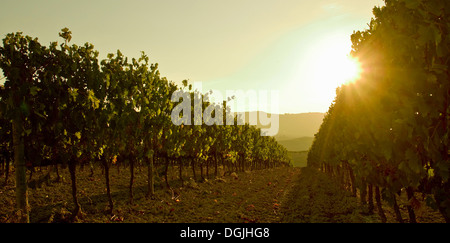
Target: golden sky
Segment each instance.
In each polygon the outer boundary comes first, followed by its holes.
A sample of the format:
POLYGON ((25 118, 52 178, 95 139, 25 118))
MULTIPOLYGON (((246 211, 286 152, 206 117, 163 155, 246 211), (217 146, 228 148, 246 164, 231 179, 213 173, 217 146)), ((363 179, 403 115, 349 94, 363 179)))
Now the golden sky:
POLYGON ((39 38, 42 44, 47 44, 52 41, 59 40, 58 33, 63 27, 68 27, 73 33, 72 43, 81 44, 88 42, 92 43, 100 53, 100 58, 105 58, 107 53, 114 52, 118 49, 128 57, 138 57, 141 50, 148 54, 152 63, 159 63, 161 75, 179 84, 184 78, 192 82, 203 82, 203 88, 222 90, 231 89, 279 91, 280 113, 325 112, 333 99, 335 86, 332 81, 326 84, 320 82, 317 73, 328 72, 332 63, 325 53, 334 53, 331 55, 344 55, 350 51, 350 36, 353 30, 364 30, 372 15, 372 7, 384 5, 383 0, 317 0, 313 1, 289 0, 135 0, 120 1, 116 0, 75 1, 53 0, 3 0, 0 4, 0 35, 2 39, 7 33, 21 31, 28 35, 39 38), (318 68, 318 62, 323 64, 318 68))

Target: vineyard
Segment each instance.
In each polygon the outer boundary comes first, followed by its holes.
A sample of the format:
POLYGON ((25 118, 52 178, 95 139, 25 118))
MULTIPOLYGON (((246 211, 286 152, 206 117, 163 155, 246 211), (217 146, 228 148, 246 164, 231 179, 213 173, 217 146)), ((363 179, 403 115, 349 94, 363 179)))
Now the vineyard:
POLYGON ((336 180, 341 187, 360 197, 362 203, 367 205, 372 212, 375 206, 382 221, 386 221, 381 199, 386 200, 395 212, 398 222, 403 222, 397 201, 402 194, 407 196, 409 222, 416 222, 416 212, 427 206, 439 210, 446 222, 450 222, 450 175, 449 150, 450 52, 450 3, 445 1, 386 1, 386 6, 373 8, 374 15, 367 30, 354 32, 351 38, 353 45, 352 55, 358 57, 364 70, 359 80, 344 86, 337 90, 337 95, 326 116, 308 154, 308 167, 317 168, 336 180))
POLYGON ((155 175, 161 167, 166 191, 172 191, 168 171, 177 168, 181 183, 191 177, 183 177, 183 171, 191 170, 193 180, 204 180, 213 174, 217 177, 219 167, 229 174, 240 171, 272 168, 289 164, 287 151, 271 137, 261 135, 261 130, 249 125, 238 125, 237 118, 230 113, 225 101, 217 104, 210 103, 205 95, 193 90, 186 80, 181 88, 159 75, 158 64, 149 64, 149 58, 144 54, 137 60, 133 58, 131 62, 119 51, 115 54, 110 54, 100 62, 92 44, 87 43, 83 46, 69 45, 72 33, 66 28, 59 34, 64 40, 62 44, 53 41, 48 47, 41 45, 37 39, 17 33, 7 34, 0 49, 0 66, 6 78, 0 94, 0 133, 1 165, 4 182, 8 182, 11 160, 14 164, 16 213, 19 222, 29 222, 29 214, 33 207, 28 201, 28 187, 35 187, 55 176, 60 181, 60 170, 68 167, 71 183, 71 194, 73 199, 72 220, 84 217, 79 200, 80 192, 77 181, 77 168, 82 167, 101 167, 108 203, 107 213, 113 214, 114 204, 112 197, 110 170, 113 165, 125 166, 129 172, 122 171, 120 175, 128 179, 128 202, 133 205, 136 168, 146 167, 147 196, 151 198, 155 196, 155 175), (189 110, 194 112, 171 118, 172 110, 180 100, 173 101, 172 94, 176 91, 184 99, 201 100, 201 104, 192 104, 189 110), (36 178, 35 171, 48 166, 47 175, 36 178), (202 125, 173 125, 182 120, 187 124, 198 124, 199 118, 202 125), (224 125, 224 119, 234 121, 234 125, 224 125), (199 109, 206 112, 195 112, 199 109))
POLYGON ((265 136, 260 128, 243 123, 229 108, 233 96, 217 103, 209 100, 210 93, 202 94, 184 79, 180 86, 160 75, 157 62, 153 64, 143 51, 138 59, 125 57, 119 50, 102 60, 92 44, 77 45, 71 43, 72 32, 66 27, 59 34, 63 41, 42 45, 37 39, 19 32, 7 34, 0 47, 0 67, 4 75, 0 91, 0 222, 264 222, 268 223, 281 222, 401 222, 450 222, 450 163, 449 159, 450 91, 450 2, 439 0, 385 0, 385 6, 373 8, 373 17, 365 30, 353 32, 351 56, 360 61, 362 72, 356 80, 339 87, 309 150, 303 153, 289 151, 273 137, 265 136), (307 152, 307 168, 292 167, 291 158, 304 159, 307 152))

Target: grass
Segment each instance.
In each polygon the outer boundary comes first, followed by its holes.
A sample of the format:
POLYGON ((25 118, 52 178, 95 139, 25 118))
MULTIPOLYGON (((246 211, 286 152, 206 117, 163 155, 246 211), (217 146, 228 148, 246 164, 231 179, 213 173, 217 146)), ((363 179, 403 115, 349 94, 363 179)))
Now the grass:
POLYGON ((308 151, 288 151, 288 155, 290 156, 291 160, 292 163, 294 167, 306 167, 307 165, 307 157, 308 151))

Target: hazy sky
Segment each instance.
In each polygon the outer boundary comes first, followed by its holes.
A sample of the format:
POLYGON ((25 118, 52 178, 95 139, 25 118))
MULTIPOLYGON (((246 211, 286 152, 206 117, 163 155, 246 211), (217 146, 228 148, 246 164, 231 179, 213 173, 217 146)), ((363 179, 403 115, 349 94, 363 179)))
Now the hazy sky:
MULTIPOLYGON (((51 41, 60 40, 58 33, 63 27, 68 27, 73 33, 72 43, 81 44, 88 42, 93 43, 103 60, 107 53, 114 52, 119 48, 127 57, 138 57, 141 50, 148 54, 152 63, 159 63, 161 75, 179 84, 183 79, 187 79, 192 83, 201 81, 204 89, 212 89, 223 90, 230 89, 279 91, 279 112, 299 113, 304 112, 325 112, 333 99, 335 86, 315 83, 310 66, 321 51, 327 50, 324 46, 347 53, 351 47, 350 36, 352 31, 365 29, 372 16, 372 7, 384 5, 382 0, 344 0, 340 1, 324 0, 305 1, 299 0, 228 0, 224 1, 208 0, 98 0, 92 1, 80 0, 74 1, 52 0, 2 0, 0 4, 0 35, 2 40, 7 33, 21 31, 28 35, 39 38, 42 44, 48 45, 51 41)), ((323 67, 323 72, 327 72, 327 68, 323 67)))

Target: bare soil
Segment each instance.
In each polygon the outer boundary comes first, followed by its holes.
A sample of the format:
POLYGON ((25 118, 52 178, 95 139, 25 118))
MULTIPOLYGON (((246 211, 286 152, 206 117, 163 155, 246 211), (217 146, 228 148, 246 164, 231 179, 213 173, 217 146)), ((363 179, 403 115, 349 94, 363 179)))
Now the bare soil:
MULTIPOLYGON (((117 222, 140 223, 310 223, 330 222, 335 223, 376 223, 381 222, 375 208, 374 214, 367 214, 367 209, 360 204, 360 200, 341 188, 324 174, 307 168, 286 167, 228 174, 224 175, 223 170, 219 169, 219 176, 210 175, 206 180, 193 180, 189 171, 183 172, 184 183, 179 180, 177 168, 170 169, 168 177, 172 190, 167 189, 163 176, 157 177, 155 198, 147 198, 147 176, 145 167, 137 167, 135 175, 133 204, 129 204, 129 168, 113 166, 110 171, 111 190, 114 203, 114 209, 112 214, 107 213, 108 203, 103 173, 101 167, 95 167, 92 176, 90 168, 77 169, 78 195, 83 216, 74 221, 84 223, 102 223, 117 222)), ((70 176, 67 169, 60 169, 61 179, 58 183, 53 172, 51 179, 33 189, 29 188, 30 221, 34 223, 70 222, 70 216, 74 205, 72 201, 70 176)), ((0 222, 17 222, 17 216, 15 211, 14 178, 13 170, 7 184, 0 185, 0 222)), ((420 209, 416 211, 418 222, 431 223, 441 223, 445 222, 441 215, 422 203, 420 209)), ((396 222, 393 210, 383 201, 383 206, 389 223, 396 222)), ((408 222, 406 208, 407 200, 400 198, 399 203, 405 222, 408 222)), ((46 168, 33 173, 33 179, 41 178, 48 173, 46 168)), ((4 180, 4 176, 0 176, 1 184, 4 180)))

